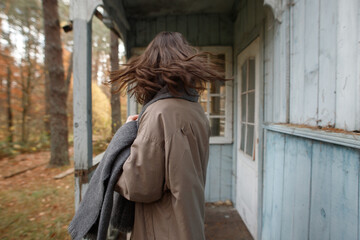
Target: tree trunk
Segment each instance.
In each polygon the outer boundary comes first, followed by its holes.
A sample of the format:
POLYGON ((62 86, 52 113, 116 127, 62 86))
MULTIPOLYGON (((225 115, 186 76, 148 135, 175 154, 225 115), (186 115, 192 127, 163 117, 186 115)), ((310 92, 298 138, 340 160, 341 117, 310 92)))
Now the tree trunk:
POLYGON ((66 99, 68 96, 70 83, 73 69, 73 53, 72 51, 70 58, 70 62, 68 67, 67 72, 65 83, 66 89, 66 99))
POLYGON ((50 79, 48 71, 48 67, 46 65, 46 61, 44 65, 45 79, 45 115, 43 119, 44 122, 45 132, 47 139, 50 139, 50 79))
MULTIPOLYGON (((22 35, 27 36, 26 40, 25 53, 26 56, 25 61, 27 65, 27 73, 25 81, 23 73, 22 75, 22 81, 21 79, 22 85, 22 134, 21 138, 22 144, 27 144, 29 135, 29 130, 28 123, 29 113, 31 105, 31 82, 33 79, 33 66, 31 56, 32 44, 33 44, 31 35, 31 31, 25 31, 26 28, 22 28, 22 35)), ((30 23, 29 9, 26 9, 25 14, 25 27, 30 30, 30 23)))
POLYGON ((24 72, 22 64, 23 59, 21 61, 20 67, 21 83, 22 96, 21 101, 22 110, 21 115, 22 118, 21 123, 21 143, 24 144, 25 144, 26 140, 26 130, 27 132, 26 125, 26 96, 25 85, 24 72))
POLYGON ((11 69, 9 65, 7 68, 7 105, 8 129, 9 134, 8 138, 8 142, 11 143, 13 143, 13 115, 11 105, 11 69))
MULTIPOLYGON (((115 86, 113 84, 111 87, 111 102, 112 122, 112 133, 114 134, 121 125, 121 113, 120 98, 120 94, 118 93, 114 94, 113 91, 115 90, 115 86)), ((110 31, 110 42, 111 40, 110 47, 110 53, 111 71, 118 70, 119 68, 118 47, 118 38, 116 34, 112 31, 110 31)))
POLYGON ((31 51, 32 43, 30 39, 30 37, 28 37, 27 44, 28 45, 27 50, 27 58, 26 56, 27 64, 27 75, 25 87, 24 89, 26 98, 25 99, 25 106, 24 110, 26 128, 25 135, 25 142, 27 143, 29 139, 30 131, 29 122, 30 118, 29 114, 31 107, 31 91, 32 87, 31 85, 33 80, 35 80, 34 78, 33 69, 33 65, 31 57, 31 51))
POLYGON ((65 79, 64 78, 64 73, 62 49, 60 34, 60 28, 58 12, 58 5, 57 0, 42 0, 43 8, 45 43, 45 60, 50 80, 50 120, 51 142, 50 140, 51 151, 50 166, 60 166, 69 164, 68 147, 68 138, 67 115, 66 96, 67 96, 65 79))

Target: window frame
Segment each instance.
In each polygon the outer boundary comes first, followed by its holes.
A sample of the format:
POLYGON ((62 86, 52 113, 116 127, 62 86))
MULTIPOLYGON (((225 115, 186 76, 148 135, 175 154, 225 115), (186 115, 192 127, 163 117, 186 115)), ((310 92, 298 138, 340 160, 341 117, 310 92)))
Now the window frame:
MULTIPOLYGON (((224 136, 210 136, 210 144, 229 144, 233 143, 233 80, 225 81, 225 119, 224 136)), ((233 75, 233 67, 232 46, 204 46, 202 47, 196 47, 199 51, 204 52, 209 52, 216 55, 221 54, 225 54, 225 77, 230 79, 233 75)), ((211 96, 208 90, 208 98, 207 111, 209 107, 209 101, 211 96)), ((210 116, 208 112, 206 114, 210 122, 210 116)), ((209 90, 209 84, 207 84, 209 90)))

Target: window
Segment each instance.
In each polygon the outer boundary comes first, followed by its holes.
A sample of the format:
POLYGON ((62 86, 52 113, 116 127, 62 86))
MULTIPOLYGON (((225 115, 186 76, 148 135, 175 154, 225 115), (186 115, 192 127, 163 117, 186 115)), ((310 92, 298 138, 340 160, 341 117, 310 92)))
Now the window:
MULTIPOLYGON (((232 143, 232 107, 233 109, 232 100, 233 91, 232 93, 233 80, 224 83, 220 82, 211 83, 207 83, 206 90, 200 95, 199 101, 203 108, 210 122, 211 131, 210 144, 219 144, 232 143)), ((199 51, 211 52, 214 56, 208 55, 208 61, 214 61, 215 64, 219 64, 219 68, 223 71, 226 78, 232 78, 232 47, 198 47, 199 51)), ((140 104, 135 103, 134 101, 128 101, 129 103, 128 107, 130 115, 140 112, 141 108, 140 104)), ((140 55, 145 49, 143 48, 132 48, 132 55, 140 55)))
POLYGON ((248 58, 241 67, 241 129, 240 150, 251 157, 253 157, 254 147, 254 142, 255 120, 255 59, 251 58, 248 58))
MULTIPOLYGON (((233 81, 228 81, 224 83, 219 81, 214 83, 207 83, 207 89, 200 95, 200 104, 202 105, 210 123, 211 131, 210 143, 215 144, 232 143, 232 87, 233 81)), ((210 52, 216 56, 213 56, 209 54, 208 59, 218 65, 223 72, 226 78, 231 78, 232 74, 232 51, 231 47, 199 47, 200 51, 210 52)))

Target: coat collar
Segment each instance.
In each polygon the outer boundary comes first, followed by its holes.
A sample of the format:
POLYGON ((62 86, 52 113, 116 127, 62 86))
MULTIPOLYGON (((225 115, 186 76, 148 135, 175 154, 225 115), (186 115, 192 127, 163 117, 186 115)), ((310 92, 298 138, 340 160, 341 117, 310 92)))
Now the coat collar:
POLYGON ((148 106, 157 101, 162 99, 171 98, 178 98, 187 100, 193 102, 198 102, 199 95, 196 89, 191 88, 190 90, 189 88, 189 94, 184 90, 181 91, 179 96, 175 96, 170 93, 167 86, 166 86, 159 90, 159 91, 151 100, 144 104, 144 105, 138 117, 138 123, 139 125, 139 121, 142 115, 145 111, 148 106))

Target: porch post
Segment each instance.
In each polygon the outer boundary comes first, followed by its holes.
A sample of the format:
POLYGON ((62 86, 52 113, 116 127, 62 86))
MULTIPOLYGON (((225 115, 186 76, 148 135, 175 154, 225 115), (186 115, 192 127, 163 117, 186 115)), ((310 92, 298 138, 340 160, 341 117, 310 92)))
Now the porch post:
POLYGON ((75 184, 75 210, 77 210, 80 202, 87 189, 89 180, 89 173, 92 166, 92 112, 91 89, 91 18, 88 19, 88 0, 77 0, 72 2, 71 8, 73 15, 74 42, 73 67, 73 104, 74 150, 75 184))

